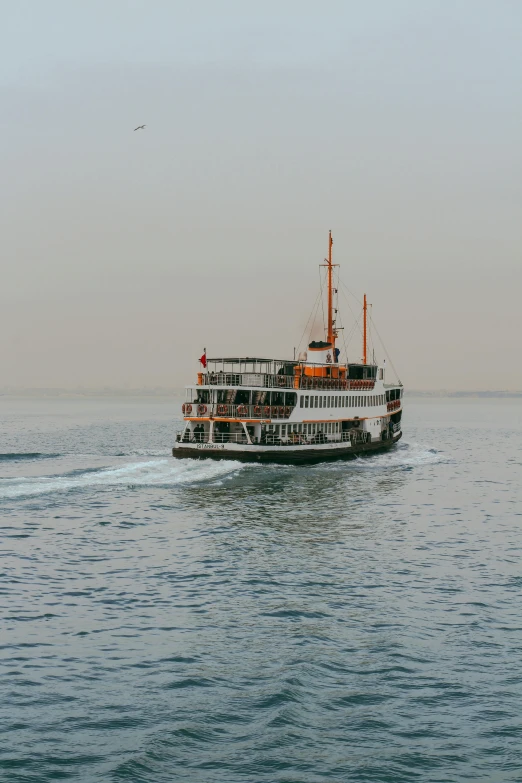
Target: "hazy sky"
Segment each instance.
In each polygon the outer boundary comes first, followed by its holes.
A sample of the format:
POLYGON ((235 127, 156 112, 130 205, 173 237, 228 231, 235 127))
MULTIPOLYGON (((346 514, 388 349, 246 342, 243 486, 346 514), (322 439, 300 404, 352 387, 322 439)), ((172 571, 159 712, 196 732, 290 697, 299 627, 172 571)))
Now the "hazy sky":
MULTIPOLYGON (((210 355, 237 354, 291 357, 313 306, 330 227, 343 281, 359 298, 366 290, 376 323, 404 384, 413 389, 522 389, 520 338, 522 331, 522 2, 518 0, 377 0, 330 2, 176 2, 172 0, 0 0, 0 261, 0 386, 177 386, 193 381, 204 345, 210 355)), ((340 299, 348 336, 353 316, 340 299)), ((351 342, 349 358, 359 359, 359 341, 351 342)))

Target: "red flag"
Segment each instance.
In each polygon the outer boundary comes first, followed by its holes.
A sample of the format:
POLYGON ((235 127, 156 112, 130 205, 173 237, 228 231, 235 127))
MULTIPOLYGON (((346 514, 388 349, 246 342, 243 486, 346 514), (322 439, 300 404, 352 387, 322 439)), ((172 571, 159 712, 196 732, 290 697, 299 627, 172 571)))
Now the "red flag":
POLYGON ((206 368, 207 361, 206 356, 206 352, 205 354, 204 352, 199 361, 204 366, 202 367, 206 368))

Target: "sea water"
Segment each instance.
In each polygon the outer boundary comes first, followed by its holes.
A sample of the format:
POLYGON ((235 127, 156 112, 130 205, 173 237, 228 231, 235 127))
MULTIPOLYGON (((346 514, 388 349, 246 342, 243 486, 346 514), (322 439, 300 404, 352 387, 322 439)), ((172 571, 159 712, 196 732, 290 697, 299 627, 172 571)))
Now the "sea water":
POLYGON ((522 781, 522 401, 405 398, 404 438, 391 452, 350 461, 296 467, 240 464, 234 461, 174 460, 169 453, 180 425, 178 400, 130 399, 16 399, 0 397, 0 779, 14 783, 53 781, 159 783, 265 783, 509 781, 522 781))

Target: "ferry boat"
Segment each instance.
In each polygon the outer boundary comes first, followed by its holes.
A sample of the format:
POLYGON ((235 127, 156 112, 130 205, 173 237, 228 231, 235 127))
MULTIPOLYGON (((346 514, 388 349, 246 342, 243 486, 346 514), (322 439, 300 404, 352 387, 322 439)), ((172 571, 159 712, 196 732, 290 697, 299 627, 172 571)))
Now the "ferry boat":
POLYGON ((333 239, 329 232, 328 258, 323 262, 327 272, 327 324, 323 340, 309 342, 307 351, 292 360, 240 357, 207 359, 205 350, 200 360, 203 369, 197 374, 197 383, 186 387, 186 397, 182 407, 184 427, 178 434, 173 450, 173 457, 232 459, 257 462, 311 463, 340 458, 351 458, 388 449, 401 438, 403 387, 400 381, 387 383, 386 364, 368 360, 368 307, 366 293, 363 301, 362 358, 355 362, 340 362, 340 350, 335 346, 339 333, 334 305, 332 250, 333 239))

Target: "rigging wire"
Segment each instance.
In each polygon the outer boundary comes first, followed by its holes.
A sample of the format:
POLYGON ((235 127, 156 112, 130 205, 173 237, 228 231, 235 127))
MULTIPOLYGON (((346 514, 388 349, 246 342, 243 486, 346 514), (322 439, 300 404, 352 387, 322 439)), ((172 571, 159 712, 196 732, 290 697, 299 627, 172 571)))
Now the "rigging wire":
MULTIPOLYGON (((321 276, 321 268, 319 268, 320 283, 321 293, 321 304, 322 308, 323 324, 323 332, 326 331, 325 322, 326 324, 325 317, 324 308, 323 287, 323 279, 321 276)), ((325 274, 326 277, 326 271, 324 274, 325 274)))
POLYGON ((393 370, 400 385, 402 385, 402 383, 394 365, 381 337, 379 332, 372 318, 373 326, 375 330, 387 359, 388 359, 393 370))
POLYGON ((316 313, 319 304, 319 300, 322 295, 322 290, 320 290, 313 305, 301 337, 299 342, 297 351, 299 352, 304 337, 306 333, 310 323, 312 318, 312 326, 315 321, 316 313))

